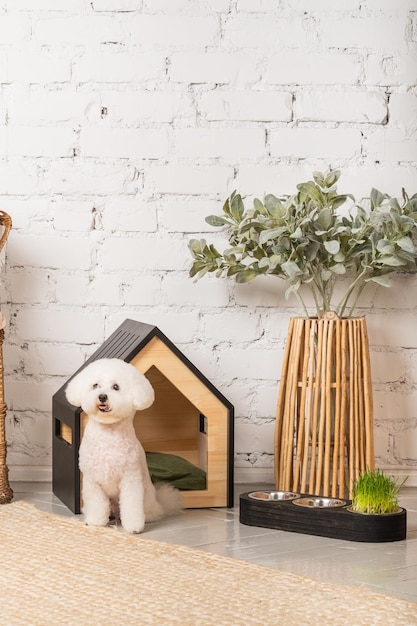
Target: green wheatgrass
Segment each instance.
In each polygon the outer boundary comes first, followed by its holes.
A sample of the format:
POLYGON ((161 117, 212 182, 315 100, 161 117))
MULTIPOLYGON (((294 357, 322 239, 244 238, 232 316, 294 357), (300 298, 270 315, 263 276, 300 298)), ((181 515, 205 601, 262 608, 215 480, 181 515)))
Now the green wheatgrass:
POLYGON ((354 484, 352 492, 352 503, 351 507, 353 511, 368 514, 384 514, 397 512, 399 507, 398 502, 399 491, 405 483, 406 479, 399 484, 395 480, 385 475, 380 469, 373 471, 368 471, 361 474, 354 484))

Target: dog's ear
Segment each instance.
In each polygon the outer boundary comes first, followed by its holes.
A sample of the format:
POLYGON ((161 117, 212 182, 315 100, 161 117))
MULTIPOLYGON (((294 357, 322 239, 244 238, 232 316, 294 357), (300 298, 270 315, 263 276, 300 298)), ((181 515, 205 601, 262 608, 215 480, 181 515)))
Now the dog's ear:
POLYGON ((153 404, 155 397, 154 390, 147 378, 140 372, 134 368, 132 372, 133 379, 132 392, 132 399, 135 410, 143 410, 149 407, 153 404))
POLYGON ((85 390, 85 382, 83 374, 83 371, 71 379, 66 387, 65 392, 66 397, 69 403, 77 407, 80 407, 82 402, 82 395, 85 390))

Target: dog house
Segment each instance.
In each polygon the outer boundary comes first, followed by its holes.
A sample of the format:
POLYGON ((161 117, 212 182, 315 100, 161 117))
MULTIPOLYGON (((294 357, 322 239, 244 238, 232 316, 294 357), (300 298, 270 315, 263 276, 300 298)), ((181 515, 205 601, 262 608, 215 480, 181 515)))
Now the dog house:
MULTIPOLYGON (((197 488, 187 488, 182 493, 185 508, 233 507, 234 408, 214 386, 157 327, 128 319, 116 330, 75 374, 91 362, 101 358, 119 358, 133 365, 148 378, 155 390, 155 403, 146 410, 137 412, 134 421, 135 431, 146 452, 182 460, 204 474, 204 483, 197 488)), ((82 476, 78 467, 78 453, 87 418, 81 408, 76 408, 68 403, 65 396, 66 383, 53 395, 53 493, 75 513, 79 513, 81 506, 80 497, 82 476)))

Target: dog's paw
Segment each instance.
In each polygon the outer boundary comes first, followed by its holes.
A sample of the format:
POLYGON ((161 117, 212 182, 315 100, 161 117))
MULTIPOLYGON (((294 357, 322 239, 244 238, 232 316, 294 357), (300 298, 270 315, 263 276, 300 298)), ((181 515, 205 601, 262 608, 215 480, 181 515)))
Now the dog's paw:
POLYGON ((108 523, 109 519, 89 517, 85 517, 84 519, 84 523, 89 526, 106 526, 108 523))
POLYGON ((136 523, 122 522, 122 526, 125 531, 131 533, 142 533, 145 527, 145 523, 136 523))

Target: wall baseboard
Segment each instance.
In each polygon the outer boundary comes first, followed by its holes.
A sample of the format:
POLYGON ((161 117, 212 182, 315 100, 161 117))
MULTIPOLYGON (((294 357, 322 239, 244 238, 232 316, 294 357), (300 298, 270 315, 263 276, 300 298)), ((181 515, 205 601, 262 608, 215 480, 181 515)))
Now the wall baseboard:
MULTIPOLYGON (((11 466, 9 469, 9 478, 10 482, 52 482, 52 468, 49 466, 11 466)), ((235 468, 235 484, 263 484, 274 485, 274 470, 271 468, 238 468, 235 468)), ((401 482, 408 476, 405 487, 417 487, 417 469, 409 469, 397 467, 395 468, 384 468, 379 468, 384 471, 395 479, 401 482)))

